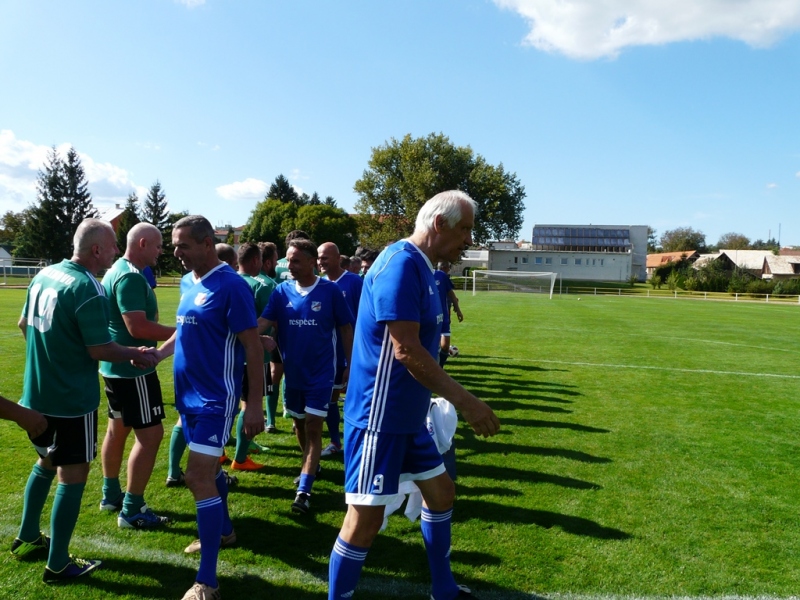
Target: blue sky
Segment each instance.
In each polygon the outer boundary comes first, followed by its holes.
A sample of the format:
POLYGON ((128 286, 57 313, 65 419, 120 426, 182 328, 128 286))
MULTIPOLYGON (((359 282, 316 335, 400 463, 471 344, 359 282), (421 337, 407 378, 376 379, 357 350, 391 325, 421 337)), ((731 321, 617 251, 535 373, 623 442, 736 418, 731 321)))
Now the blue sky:
POLYGON ((0 211, 20 210, 35 199, 35 178, 49 147, 74 145, 83 158, 97 207, 112 206, 134 189, 141 195, 158 178, 172 209, 204 214, 215 224, 243 224, 276 175, 284 173, 299 190, 334 196, 341 207, 351 210, 357 198, 352 186, 367 166, 371 149, 393 138, 440 133, 516 173, 526 190, 525 224, 518 237, 529 240, 534 223, 650 225, 660 233, 684 225, 703 231, 711 244, 726 232, 740 232, 753 239, 781 236, 781 243, 800 245, 800 34, 800 0, 564 0, 294 1, 166 0, 49 2, 0 0, 0 211))

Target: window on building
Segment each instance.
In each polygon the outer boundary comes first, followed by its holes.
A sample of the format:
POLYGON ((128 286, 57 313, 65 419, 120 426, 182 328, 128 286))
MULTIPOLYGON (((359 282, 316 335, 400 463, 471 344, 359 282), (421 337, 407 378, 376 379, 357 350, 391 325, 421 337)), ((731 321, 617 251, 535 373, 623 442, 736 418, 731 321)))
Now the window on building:
POLYGON ((527 264, 529 261, 528 257, 522 257, 522 262, 523 264, 527 264))
MULTIPOLYGON (((552 264, 552 258, 545 258, 545 264, 550 265, 552 264)), ((800 266, 799 264, 798 266, 800 266)))
POLYGON ((542 257, 535 257, 535 264, 542 264, 542 257))
POLYGON ((561 265, 567 265, 568 263, 568 259, 566 258, 561 258, 561 265))
POLYGON ((513 259, 514 264, 517 264, 518 262, 518 257, 515 256, 513 259))
POLYGON ((575 259, 574 260, 574 264, 580 266, 582 263, 582 259, 578 258, 577 258, 575 259))

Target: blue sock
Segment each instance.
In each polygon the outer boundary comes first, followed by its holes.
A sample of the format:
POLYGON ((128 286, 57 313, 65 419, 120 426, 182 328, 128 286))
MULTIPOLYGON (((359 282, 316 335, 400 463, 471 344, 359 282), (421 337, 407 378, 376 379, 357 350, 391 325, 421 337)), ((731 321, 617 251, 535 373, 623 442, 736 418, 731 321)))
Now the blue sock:
POLYGON ((326 423, 330 436, 331 443, 335 444, 339 449, 341 446, 341 438, 339 430, 339 427, 341 419, 339 409, 338 399, 336 402, 330 402, 326 418, 326 423))
POLYGON ((23 498, 23 508, 21 526, 17 537, 23 541, 32 542, 38 539, 40 532, 40 520, 56 471, 46 469, 35 462, 26 486, 23 498))
POLYGON ((315 475, 301 473, 297 491, 302 493, 311 494, 312 487, 315 479, 315 475))
POLYGON ((221 498, 217 496, 196 502, 197 512, 197 523, 201 547, 200 564, 196 581, 214 588, 219 587, 216 574, 217 562, 222 534, 223 516, 223 508, 221 498))
POLYGON ((344 598, 351 598, 359 579, 361 571, 367 555, 368 549, 354 546, 346 543, 338 536, 330 556, 329 567, 329 587, 328 600, 340 600, 344 598))
POLYGON ((215 480, 216 487, 223 505, 223 520, 222 535, 229 535, 233 530, 232 522, 230 518, 227 499, 228 497, 228 487, 227 478, 224 472, 220 469, 215 480))
POLYGON ((421 517, 421 528, 428 558, 432 581, 432 597, 436 600, 452 600, 457 597, 459 591, 450 567, 451 528, 452 508, 446 511, 432 511, 423 506, 421 517))

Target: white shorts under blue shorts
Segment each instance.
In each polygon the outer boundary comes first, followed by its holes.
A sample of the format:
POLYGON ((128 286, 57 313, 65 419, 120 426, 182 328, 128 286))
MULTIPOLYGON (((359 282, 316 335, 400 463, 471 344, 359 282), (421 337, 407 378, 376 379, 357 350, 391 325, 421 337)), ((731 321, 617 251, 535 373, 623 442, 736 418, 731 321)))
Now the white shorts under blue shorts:
POLYGON ((293 418, 302 419, 308 414, 324 417, 327 416, 329 403, 331 398, 332 388, 330 387, 319 388, 311 390, 303 390, 293 389, 286 387, 284 391, 284 407, 286 412, 293 418))
POLYGON ((345 472, 345 488, 347 504, 362 505, 384 505, 392 503, 399 495, 400 482, 426 480, 437 476, 445 472, 442 457, 437 450, 434 440, 423 423, 418 432, 413 434, 398 434, 380 433, 354 427, 346 423, 344 428, 345 472))
POLYGON ((180 414, 181 418, 184 436, 190 450, 202 454, 219 457, 223 455, 225 445, 229 438, 234 417, 227 417, 220 415, 180 414))

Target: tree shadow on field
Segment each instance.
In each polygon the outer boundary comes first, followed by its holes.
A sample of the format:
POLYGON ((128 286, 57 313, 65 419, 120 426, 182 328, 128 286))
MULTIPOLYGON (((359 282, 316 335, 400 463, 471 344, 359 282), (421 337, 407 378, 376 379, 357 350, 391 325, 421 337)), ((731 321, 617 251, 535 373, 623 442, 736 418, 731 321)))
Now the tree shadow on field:
POLYGON ((575 431, 579 431, 589 433, 611 433, 611 430, 573 423, 562 422, 558 421, 550 421, 531 419, 526 419, 503 417, 501 420, 501 426, 512 426, 514 425, 526 427, 535 427, 559 429, 567 429, 575 431))
POLYGON ((484 373, 488 370, 508 369, 532 372, 564 372, 568 369, 554 368, 546 368, 526 363, 521 362, 516 359, 499 357, 487 356, 476 359, 460 356, 447 362, 448 369, 451 367, 474 367, 480 372, 484 373))
POLYGON ((488 522, 501 523, 507 523, 515 525, 536 525, 547 529, 558 527, 563 531, 570 534, 612 540, 624 540, 632 538, 632 535, 621 530, 605 526, 585 518, 560 514, 555 512, 508 506, 471 498, 466 498, 458 500, 456 514, 459 521, 474 519, 488 522))
POLYGON ((515 481, 528 484, 546 483, 572 489, 591 490, 598 490, 603 488, 599 484, 574 478, 546 473, 540 471, 490 465, 481 465, 463 462, 458 464, 458 476, 492 479, 500 481, 515 481))
MULTIPOLYGON (((558 448, 501 442, 492 440, 491 445, 491 453, 505 456, 511 454, 534 455, 548 457, 558 457, 585 463, 604 464, 611 463, 613 459, 595 456, 584 452, 563 448, 558 448)), ((457 445, 458 456, 462 458, 477 454, 483 454, 485 450, 485 442, 472 436, 458 438, 457 445)))

